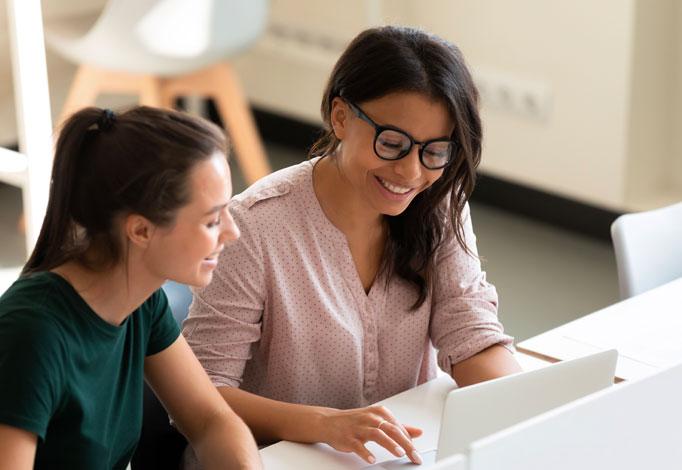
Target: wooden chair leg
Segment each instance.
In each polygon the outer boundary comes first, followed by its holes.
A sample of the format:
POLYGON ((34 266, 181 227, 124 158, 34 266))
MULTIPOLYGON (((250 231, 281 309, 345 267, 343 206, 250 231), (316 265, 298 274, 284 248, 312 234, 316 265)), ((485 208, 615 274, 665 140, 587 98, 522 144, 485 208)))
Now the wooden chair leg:
POLYGON ((213 97, 233 144, 238 162, 246 181, 250 184, 270 173, 271 169, 251 112, 237 76, 229 64, 221 63, 195 73, 180 77, 163 79, 150 75, 132 74, 106 70, 84 65, 79 68, 62 113, 60 121, 82 107, 94 105, 99 93, 134 93, 140 96, 140 104, 157 107, 173 108, 175 97, 195 93, 213 97))
POLYGON ((94 105, 99 92, 99 80, 100 74, 98 70, 87 65, 81 65, 77 70, 70 88, 65 102, 62 108, 57 124, 61 125, 65 119, 75 112, 84 107, 94 105))
POLYGON ((140 101, 139 101, 141 105, 155 107, 160 107, 165 106, 163 96, 161 84, 162 83, 160 79, 151 75, 145 75, 138 77, 137 82, 140 101))
POLYGON ((174 96, 201 95, 214 98, 220 114, 233 143, 237 160, 246 181, 250 184, 271 172, 270 166, 251 112, 237 77, 230 65, 226 63, 221 63, 187 75, 165 79, 163 87, 164 92, 174 96))
POLYGON ((135 74, 109 70, 81 64, 77 71, 59 120, 60 123, 73 113, 84 107, 95 105, 98 94, 116 93, 125 94, 130 93, 139 96, 139 104, 156 107, 164 106, 164 98, 162 94, 162 80, 153 75, 135 74))
POLYGON ((223 121, 232 140, 238 162, 246 181, 250 184, 271 172, 270 166, 252 114, 236 74, 228 63, 221 63, 211 68, 209 73, 214 74, 214 80, 211 80, 215 87, 212 93, 223 121))
POLYGON ((178 95, 174 91, 168 87, 168 80, 165 79, 161 81, 160 92, 160 107, 168 109, 175 109, 175 101, 178 95))

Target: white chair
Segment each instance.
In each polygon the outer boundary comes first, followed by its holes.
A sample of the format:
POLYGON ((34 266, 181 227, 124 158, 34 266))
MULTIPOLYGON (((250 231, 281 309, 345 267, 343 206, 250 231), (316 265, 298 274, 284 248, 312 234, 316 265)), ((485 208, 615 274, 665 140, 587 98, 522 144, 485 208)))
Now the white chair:
POLYGON ((93 104, 99 94, 137 94, 144 105, 172 107, 178 96, 201 96, 213 98, 234 145, 238 162, 246 179, 250 184, 271 171, 251 113, 235 72, 224 59, 243 50, 255 41, 263 31, 267 20, 268 0, 110 0, 92 26, 77 27, 81 20, 46 25, 47 44, 59 53, 80 65, 62 111, 60 121, 78 109, 93 104))
POLYGON ((628 214, 618 217, 610 227, 616 256, 621 297, 624 299, 641 293, 678 278, 682 276, 682 202, 667 207, 639 213, 628 214))

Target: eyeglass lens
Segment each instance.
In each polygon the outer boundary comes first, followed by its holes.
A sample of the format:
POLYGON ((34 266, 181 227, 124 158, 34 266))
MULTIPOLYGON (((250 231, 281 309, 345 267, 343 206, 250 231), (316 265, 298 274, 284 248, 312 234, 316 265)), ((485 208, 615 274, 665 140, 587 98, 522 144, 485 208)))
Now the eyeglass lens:
MULTIPOLYGON (((410 151, 412 143, 409 137, 399 132, 389 129, 385 129, 376 137, 375 144, 375 150, 378 156, 385 159, 397 159, 402 157, 410 151)), ((422 160, 425 166, 432 168, 438 168, 443 166, 449 161, 452 151, 452 143, 448 141, 434 141, 429 143, 421 149, 422 155, 422 160)))

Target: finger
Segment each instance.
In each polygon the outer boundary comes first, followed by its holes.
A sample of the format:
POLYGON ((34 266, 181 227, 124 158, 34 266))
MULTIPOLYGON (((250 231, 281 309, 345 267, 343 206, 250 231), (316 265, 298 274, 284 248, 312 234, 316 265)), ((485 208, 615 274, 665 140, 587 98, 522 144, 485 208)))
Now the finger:
MULTIPOLYGON (((373 441, 393 454, 397 457, 403 457, 407 452, 393 439, 381 429, 375 428, 368 429, 366 436, 366 440, 373 441)), ((388 422, 384 421, 383 426, 389 426, 388 422)))
POLYGON ((402 424, 398 421, 390 410, 384 406, 378 405, 375 406, 373 411, 383 417, 387 421, 393 424, 401 429, 407 439, 411 439, 411 436, 402 424))
POLYGON ((406 437, 406 435, 399 426, 389 422, 385 422, 381 427, 381 431, 384 433, 399 445, 405 452, 405 453, 412 462, 416 464, 421 464, 422 462, 421 456, 419 455, 410 438, 406 437))
POLYGON ((352 447, 352 451, 358 455, 362 459, 371 464, 373 464, 376 462, 376 458, 374 456, 365 446, 361 441, 356 441, 352 447))
POLYGON ((412 426, 407 425, 403 425, 403 427, 409 434, 411 438, 415 438, 420 436, 423 434, 423 430, 419 428, 412 426))

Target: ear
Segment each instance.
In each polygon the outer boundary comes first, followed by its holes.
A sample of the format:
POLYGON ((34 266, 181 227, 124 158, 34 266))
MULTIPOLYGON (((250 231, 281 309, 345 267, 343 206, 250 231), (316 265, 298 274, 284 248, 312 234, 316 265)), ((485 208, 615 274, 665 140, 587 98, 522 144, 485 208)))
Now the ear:
POLYGON ((332 102, 331 106, 330 121, 332 128, 337 139, 341 140, 345 137, 347 124, 349 116, 349 109, 347 104, 339 97, 335 97, 332 102))
POLYGON ((153 236, 155 228, 155 225, 146 218, 137 214, 132 214, 125 216, 124 225, 125 236, 134 244, 139 247, 144 249, 147 248, 153 236))

